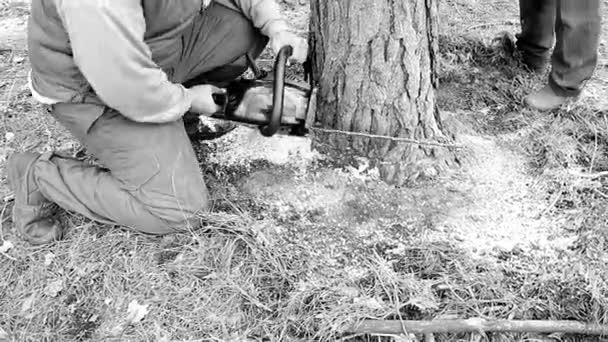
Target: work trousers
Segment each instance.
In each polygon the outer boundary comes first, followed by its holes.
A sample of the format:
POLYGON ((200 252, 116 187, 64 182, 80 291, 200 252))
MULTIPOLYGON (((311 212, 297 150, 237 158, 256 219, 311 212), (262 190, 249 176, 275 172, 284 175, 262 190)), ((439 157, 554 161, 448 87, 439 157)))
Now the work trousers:
MULTIPOLYGON (((202 177, 196 155, 186 133, 182 120, 165 124, 140 123, 132 121, 110 108, 84 100, 80 103, 64 103, 53 105, 50 109, 51 115, 72 133, 104 167, 97 167, 79 160, 54 153, 43 155, 33 166, 34 175, 40 190, 47 199, 69 211, 81 214, 95 221, 132 228, 145 233, 164 234, 199 226, 198 214, 208 209, 208 191, 202 177)), ((211 83, 220 85, 241 75, 247 69, 246 54, 256 59, 269 41, 242 14, 217 4, 213 4, 198 16, 178 40, 168 43, 160 50, 152 48, 154 59, 174 82, 184 84, 211 83)))
POLYGON ((600 0, 520 0, 520 12, 522 31, 518 40, 518 48, 523 52, 525 61, 532 65, 540 65, 549 58, 550 49, 555 45, 551 60, 551 72, 549 78, 549 83, 554 91, 561 96, 578 96, 587 80, 592 77, 598 58, 598 48, 601 23, 600 0))

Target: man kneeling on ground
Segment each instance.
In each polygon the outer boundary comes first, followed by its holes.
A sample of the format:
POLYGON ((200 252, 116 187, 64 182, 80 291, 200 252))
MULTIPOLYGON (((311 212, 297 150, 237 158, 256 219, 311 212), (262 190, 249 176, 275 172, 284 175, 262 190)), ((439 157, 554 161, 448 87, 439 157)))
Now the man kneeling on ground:
POLYGON ((127 227, 149 234, 167 234, 200 225, 196 215, 208 209, 208 191, 202 177, 196 157, 184 127, 183 116, 187 113, 209 115, 219 110, 211 96, 225 84, 241 75, 247 68, 247 57, 257 58, 269 42, 275 53, 283 46, 290 45, 294 48, 293 61, 303 62, 307 52, 306 41, 296 35, 281 15, 279 5, 273 0, 33 0, 28 27, 29 58, 31 62, 30 87, 34 98, 48 106, 50 114, 73 134, 105 168, 97 167, 57 153, 18 153, 11 156, 7 164, 8 179, 15 196, 13 219, 17 231, 31 244, 45 244, 62 238, 63 232, 54 215, 57 206, 99 222, 127 227))

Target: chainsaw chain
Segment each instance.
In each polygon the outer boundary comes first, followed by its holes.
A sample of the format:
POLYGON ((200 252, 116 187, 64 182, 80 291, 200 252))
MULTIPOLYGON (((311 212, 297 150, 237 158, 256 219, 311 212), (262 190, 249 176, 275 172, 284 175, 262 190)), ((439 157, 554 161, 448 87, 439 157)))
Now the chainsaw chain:
POLYGON ((419 145, 441 147, 455 149, 463 149, 466 148, 462 145, 450 143, 444 143, 436 141, 424 140, 419 140, 407 138, 394 137, 382 135, 369 134, 363 133, 354 132, 350 132, 332 129, 328 129, 317 127, 311 127, 310 130, 314 132, 320 132, 330 134, 338 134, 350 136, 362 137, 374 139, 378 139, 387 140, 400 143, 416 144, 419 145))

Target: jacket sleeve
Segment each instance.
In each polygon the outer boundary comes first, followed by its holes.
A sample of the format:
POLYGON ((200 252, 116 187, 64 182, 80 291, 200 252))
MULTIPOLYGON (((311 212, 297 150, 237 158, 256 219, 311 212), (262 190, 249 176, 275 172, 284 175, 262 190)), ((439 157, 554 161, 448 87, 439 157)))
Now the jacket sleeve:
POLYGON ((180 118, 191 107, 191 100, 187 91, 182 85, 171 83, 160 67, 153 62, 150 49, 144 41, 145 27, 145 20, 140 0, 56 0, 59 13, 69 37, 75 62, 84 76, 102 101, 133 121, 155 123, 171 122, 180 118))
POLYGON ((272 37, 277 32, 290 29, 291 28, 283 16, 279 4, 274 0, 214 0, 217 2, 236 9, 242 12, 248 19, 252 21, 253 25, 261 31, 265 36, 272 37))

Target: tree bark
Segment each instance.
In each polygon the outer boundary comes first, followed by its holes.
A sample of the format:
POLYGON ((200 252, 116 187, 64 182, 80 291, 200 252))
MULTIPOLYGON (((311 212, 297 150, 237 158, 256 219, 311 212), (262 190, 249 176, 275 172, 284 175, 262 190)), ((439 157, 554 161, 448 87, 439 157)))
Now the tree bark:
MULTIPOLYGON (((317 109, 317 117, 323 127, 352 132, 359 132, 420 140, 446 141, 448 135, 442 128, 440 116, 436 106, 435 93, 437 86, 435 59, 438 50, 437 41, 437 0, 378 0, 374 1, 346 0, 335 1, 311 0, 311 33, 310 38, 313 78, 319 89, 317 109)), ((384 179, 392 183, 403 184, 423 176, 433 176, 444 166, 454 160, 455 156, 444 148, 431 147, 384 140, 333 134, 321 134, 315 147, 329 146, 343 153, 348 151, 370 158, 379 168, 384 179)))

